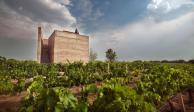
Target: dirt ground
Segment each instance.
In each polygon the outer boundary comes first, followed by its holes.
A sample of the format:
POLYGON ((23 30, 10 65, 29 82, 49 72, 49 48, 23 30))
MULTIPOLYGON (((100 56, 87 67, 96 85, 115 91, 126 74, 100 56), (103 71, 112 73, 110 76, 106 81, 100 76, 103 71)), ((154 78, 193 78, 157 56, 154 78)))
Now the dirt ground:
MULTIPOLYGON (((19 94, 12 96, 14 95, 0 95, 0 112, 17 112, 21 104, 22 99, 27 95, 27 92, 25 91, 19 94)), ((181 101, 181 96, 182 95, 183 100, 185 109, 186 109, 185 112, 194 112, 194 89, 192 92, 192 103, 189 103, 190 100, 191 102, 190 96, 189 98, 189 93, 186 91, 182 92, 181 94, 179 93, 175 96, 170 99, 169 101, 172 102, 173 108, 174 108, 174 112, 184 112, 182 108, 183 107, 181 101)), ((171 112, 170 102, 166 102, 159 110, 161 112, 171 112)), ((74 94, 79 96, 79 94, 81 91, 82 86, 75 86, 69 89, 69 90, 74 94)), ((94 94, 92 94, 88 96, 88 99, 91 104, 94 100, 95 100, 97 96, 94 94)), ((99 89, 101 87, 102 83, 97 82, 96 85, 99 89)))
POLYGON ((189 97, 189 94, 187 90, 186 90, 182 92, 177 94, 177 95, 173 97, 160 108, 160 112, 172 112, 173 109, 173 112, 194 112, 194 90, 192 90, 192 97, 189 97), (181 98, 182 96, 182 100, 181 98))
POLYGON ((12 96, 14 95, 0 95, 0 112, 17 112, 17 111, 19 108, 20 107, 22 98, 23 98, 28 94, 25 92, 21 92, 20 94, 16 95, 12 96))
MULTIPOLYGON (((27 92, 25 91, 21 92, 20 94, 14 95, 0 95, 0 112, 17 112, 21 104, 22 99, 27 95, 27 92)), ((69 89, 73 94, 77 95, 81 92, 82 86, 75 86, 69 89)), ((96 97, 95 95, 90 95, 89 97, 90 102, 93 102, 96 97)), ((102 84, 98 82, 96 83, 95 83, 97 87, 100 87, 101 85, 102 84)))

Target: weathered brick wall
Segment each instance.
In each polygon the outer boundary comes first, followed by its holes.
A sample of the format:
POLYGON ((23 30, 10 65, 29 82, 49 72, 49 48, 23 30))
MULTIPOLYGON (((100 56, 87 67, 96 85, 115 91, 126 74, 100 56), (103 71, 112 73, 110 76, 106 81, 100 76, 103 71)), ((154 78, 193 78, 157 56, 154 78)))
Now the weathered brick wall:
POLYGON ((38 34, 37 53, 37 61, 40 63, 65 63, 69 61, 71 62, 78 61, 82 61, 86 64, 89 60, 89 38, 88 36, 80 35, 76 33, 65 31, 56 31, 56 29, 48 39, 43 39, 43 35, 41 27, 39 27, 38 30, 38 34))
POLYGON ((55 33, 54 50, 54 63, 61 63, 59 62, 65 63, 68 59, 70 62, 79 61, 83 61, 85 63, 89 61, 89 38, 90 37, 77 34, 71 32, 63 31, 56 31, 55 33))
POLYGON ((54 63, 54 47, 55 37, 54 39, 55 35, 55 31, 54 31, 49 38, 48 44, 49 46, 48 45, 49 49, 49 55, 50 63, 54 63))
POLYGON ((50 63, 50 59, 49 56, 50 58, 49 53, 48 40, 49 39, 42 39, 42 47, 41 51, 42 49, 41 56, 41 63, 50 63))

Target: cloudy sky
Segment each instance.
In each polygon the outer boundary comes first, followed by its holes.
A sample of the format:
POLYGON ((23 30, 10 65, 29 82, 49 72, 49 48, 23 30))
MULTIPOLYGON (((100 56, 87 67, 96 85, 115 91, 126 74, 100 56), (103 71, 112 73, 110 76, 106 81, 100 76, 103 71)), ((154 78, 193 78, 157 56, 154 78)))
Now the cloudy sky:
POLYGON ((94 51, 98 53, 98 59, 103 60, 105 59, 105 51, 109 48, 111 48, 117 52, 118 58, 120 60, 157 60, 170 59, 168 60, 177 59, 194 59, 194 0, 0 0, 0 55, 10 58, 23 59, 28 59, 36 60, 37 27, 42 25, 44 32, 44 36, 47 37, 51 34, 54 29, 75 31, 74 30, 77 26, 81 33, 90 36, 90 46, 94 51))

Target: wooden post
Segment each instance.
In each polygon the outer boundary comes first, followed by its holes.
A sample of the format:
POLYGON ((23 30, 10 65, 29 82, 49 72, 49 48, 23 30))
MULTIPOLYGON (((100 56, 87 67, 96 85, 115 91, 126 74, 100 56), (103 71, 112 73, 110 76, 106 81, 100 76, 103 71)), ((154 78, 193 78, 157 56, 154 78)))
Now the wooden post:
POLYGON ((182 93, 180 93, 181 100, 181 104, 182 106, 183 112, 187 112, 186 111, 183 98, 182 95, 182 93))
POLYGON ((126 73, 128 73, 128 67, 127 63, 125 67, 126 69, 126 73))
POLYGON ((110 67, 109 62, 107 68, 108 74, 110 74, 110 67))

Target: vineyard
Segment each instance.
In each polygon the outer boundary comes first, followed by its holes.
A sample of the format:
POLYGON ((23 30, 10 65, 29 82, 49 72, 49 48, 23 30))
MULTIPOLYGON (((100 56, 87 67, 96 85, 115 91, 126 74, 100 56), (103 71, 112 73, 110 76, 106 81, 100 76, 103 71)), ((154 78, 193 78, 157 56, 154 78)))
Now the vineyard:
MULTIPOLYGON (((84 64, 81 62, 62 64, 39 64, 33 61, 19 61, 12 59, 7 59, 3 57, 0 57, 0 95, 10 95, 10 97, 16 95, 26 93, 17 111, 22 112, 94 112, 154 112, 159 111, 168 102, 172 102, 170 99, 174 97, 179 93, 188 89, 188 91, 192 91, 194 86, 194 64, 188 64, 166 63, 141 61, 127 62, 105 62, 97 61, 84 64)), ((189 98, 192 105, 192 93, 189 98)))

